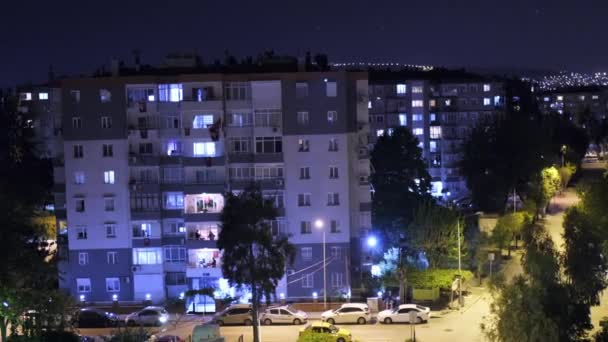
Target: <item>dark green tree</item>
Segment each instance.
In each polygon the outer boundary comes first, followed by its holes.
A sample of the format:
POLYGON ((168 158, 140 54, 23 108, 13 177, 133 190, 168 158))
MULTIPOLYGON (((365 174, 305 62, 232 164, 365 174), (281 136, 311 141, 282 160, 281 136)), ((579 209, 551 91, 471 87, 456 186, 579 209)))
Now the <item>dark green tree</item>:
POLYGON ((371 155, 372 172, 371 179, 373 190, 372 216, 373 226, 386 236, 382 241, 391 241, 396 247, 399 242, 398 232, 408 225, 414 215, 415 209, 422 200, 430 199, 431 178, 428 172, 426 163, 422 157, 422 152, 418 145, 418 140, 408 129, 400 127, 395 129, 391 135, 384 135, 379 138, 371 155))
POLYGON ((287 266, 293 262, 295 251, 286 236, 273 237, 269 223, 276 218, 277 213, 272 201, 264 198, 258 186, 252 184, 239 194, 227 193, 225 199, 225 205, 220 217, 221 227, 217 243, 223 254, 221 267, 224 275, 231 283, 241 286, 246 285, 251 289, 253 313, 253 331, 254 341, 259 342, 259 326, 258 311, 262 294, 270 292, 270 289, 275 289, 279 280, 283 277, 287 266))

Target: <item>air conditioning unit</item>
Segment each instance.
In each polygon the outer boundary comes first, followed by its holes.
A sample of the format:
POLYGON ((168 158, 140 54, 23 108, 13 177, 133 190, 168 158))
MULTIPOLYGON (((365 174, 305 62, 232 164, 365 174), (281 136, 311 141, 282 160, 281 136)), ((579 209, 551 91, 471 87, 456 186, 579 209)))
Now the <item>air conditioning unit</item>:
POLYGON ((279 186, 284 186, 284 179, 280 178, 279 178, 277 179, 276 180, 276 185, 279 186))
POLYGON ((131 268, 132 272, 136 272, 140 271, 141 267, 140 265, 133 265, 131 268))

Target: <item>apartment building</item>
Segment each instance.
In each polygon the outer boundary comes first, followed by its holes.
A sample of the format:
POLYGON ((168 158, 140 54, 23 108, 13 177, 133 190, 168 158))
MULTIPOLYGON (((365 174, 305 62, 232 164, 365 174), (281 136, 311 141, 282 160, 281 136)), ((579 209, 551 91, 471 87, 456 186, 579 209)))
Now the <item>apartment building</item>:
MULTIPOLYGON (((97 302, 150 300, 154 302, 177 297, 186 290, 212 286, 222 295, 235 295, 234 290, 221 273, 222 254, 215 244, 220 233, 219 218, 227 191, 238 192, 253 181, 259 183, 265 195, 274 200, 280 216, 272 224, 273 234, 287 234, 297 250, 295 262, 288 270, 277 291, 277 296, 289 298, 323 296, 323 233, 326 243, 327 296, 349 293, 359 286, 363 237, 371 227, 371 204, 369 188, 367 73, 347 72, 238 73, 232 74, 167 72, 158 73, 63 79, 54 92, 61 114, 54 132, 62 149, 55 152, 55 202, 57 218, 61 222, 60 251, 66 257, 60 266, 62 274, 61 287, 80 300, 97 302), (315 227, 315 220, 323 221, 323 230, 315 227)), ((31 104, 39 94, 23 95, 22 104, 31 104)))
POLYGON ((583 113, 587 111, 598 120, 606 118, 608 111, 608 92, 604 89, 597 87, 585 87, 587 88, 570 89, 566 89, 555 91, 543 92, 536 95, 536 99, 540 112, 544 114, 554 113, 571 115, 575 116, 583 113))
POLYGON ((418 139, 432 179, 432 195, 445 201, 460 201, 468 196, 466 183, 459 169, 462 144, 479 121, 505 115, 512 108, 518 108, 519 97, 512 95, 505 81, 469 75, 465 77, 443 77, 435 73, 418 72, 413 74, 394 72, 372 72, 370 76, 368 109, 369 107, 370 132, 369 141, 371 149, 379 136, 386 134, 391 134, 391 130, 399 126, 409 127, 418 139))

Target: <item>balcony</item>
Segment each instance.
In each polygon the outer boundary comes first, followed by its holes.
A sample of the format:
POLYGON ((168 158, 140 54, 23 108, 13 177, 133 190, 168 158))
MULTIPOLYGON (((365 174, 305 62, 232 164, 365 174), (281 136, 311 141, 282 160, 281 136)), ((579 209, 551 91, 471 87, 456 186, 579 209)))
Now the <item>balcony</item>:
POLYGON ((244 189, 252 184, 256 184, 260 186, 260 188, 267 190, 277 190, 284 189, 284 185, 285 183, 283 178, 258 179, 247 179, 231 180, 230 184, 233 189, 244 189))
POLYGON ((186 272, 187 277, 194 277, 198 278, 203 277, 210 277, 219 278, 222 276, 221 267, 222 258, 219 249, 215 248, 201 248, 197 249, 188 249, 188 262, 186 272))
POLYGON ((129 166, 158 166, 160 162, 160 158, 158 155, 148 154, 140 154, 132 152, 129 155, 129 166))
POLYGON ((186 245, 189 249, 206 248, 215 248, 219 233, 218 229, 217 224, 213 223, 209 223, 205 224, 201 223, 192 223, 187 226, 188 237, 186 245))
POLYGON ((181 104, 181 109, 184 111, 206 111, 204 110, 213 111, 218 111, 222 110, 222 102, 220 97, 214 97, 212 96, 207 98, 200 101, 198 99, 188 98, 184 98, 181 104))

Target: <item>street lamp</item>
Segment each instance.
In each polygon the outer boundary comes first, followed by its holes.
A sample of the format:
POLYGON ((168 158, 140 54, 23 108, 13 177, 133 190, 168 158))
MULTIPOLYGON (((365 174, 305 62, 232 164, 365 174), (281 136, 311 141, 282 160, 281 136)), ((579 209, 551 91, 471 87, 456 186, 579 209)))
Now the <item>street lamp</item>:
POLYGON ((376 237, 372 236, 369 236, 367 240, 367 245, 371 248, 372 248, 376 247, 377 243, 377 241, 376 237))
POLYGON ((327 309, 327 297, 326 276, 326 246, 325 229, 323 229, 324 225, 323 221, 321 219, 317 219, 315 222, 315 227, 322 230, 323 234, 322 242, 323 246, 323 284, 324 290, 323 294, 324 300, 324 308, 327 309))
POLYGON ((561 150, 560 148, 561 156, 561 162, 563 168, 564 166, 564 160, 565 154, 567 150, 567 146, 566 145, 562 145, 561 150))

